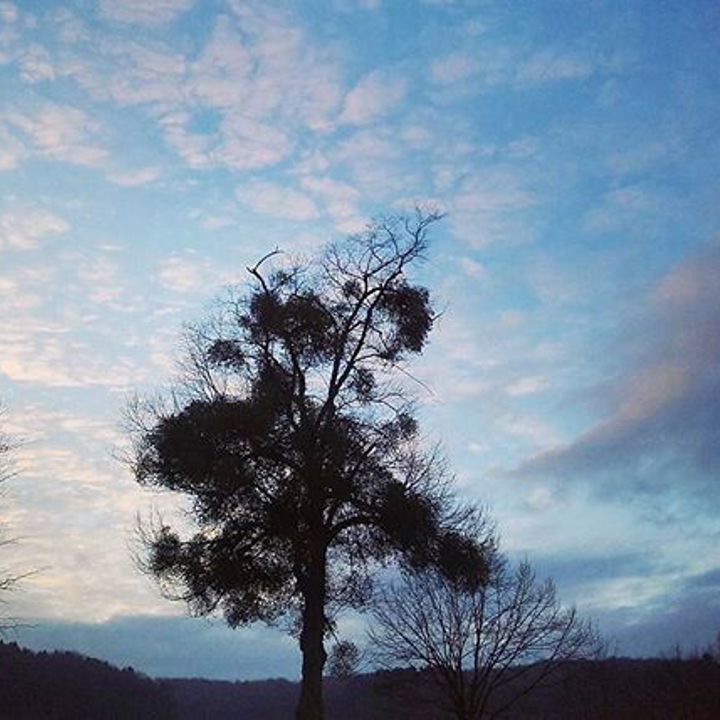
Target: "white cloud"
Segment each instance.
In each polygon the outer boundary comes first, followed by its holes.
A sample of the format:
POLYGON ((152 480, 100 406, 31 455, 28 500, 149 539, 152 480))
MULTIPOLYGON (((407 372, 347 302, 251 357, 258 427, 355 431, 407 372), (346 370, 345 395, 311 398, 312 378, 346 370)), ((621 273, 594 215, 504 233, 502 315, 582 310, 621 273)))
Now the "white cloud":
POLYGON ((203 168, 211 165, 209 150, 212 138, 208 135, 193 133, 187 130, 190 119, 189 113, 182 111, 169 113, 163 116, 160 122, 166 141, 191 168, 203 168))
POLYGON ((5 350, 0 358, 0 372, 14 382, 33 384, 40 387, 73 388, 96 386, 126 390, 141 381, 143 374, 134 363, 125 358, 110 359, 97 357, 97 348, 91 343, 70 341, 64 336, 66 328, 59 326, 47 327, 36 325, 23 329, 3 330, 0 335, 5 350))
POLYGON ((202 218, 200 221, 200 226, 207 230, 214 231, 233 226, 236 222, 236 218, 231 215, 209 215, 202 218))
POLYGON ((386 158, 390 160, 398 157, 400 152, 397 144, 392 142, 392 138, 385 133, 365 129, 358 131, 337 146, 336 153, 336 159, 353 162, 359 162, 369 159, 381 159, 386 158))
POLYGON ((161 173, 160 168, 149 166, 132 171, 116 172, 108 174, 108 179, 115 184, 125 187, 133 187, 145 185, 151 183, 157 179, 161 173))
POLYGON ((489 344, 479 346, 475 325, 455 313, 442 317, 433 330, 431 346, 429 350, 417 363, 415 370, 417 376, 431 388, 433 394, 431 401, 445 404, 459 402, 493 392, 493 381, 489 372, 495 361, 487 351, 489 344))
POLYGON ((338 67, 328 47, 316 47, 289 14, 263 3, 245 2, 229 2, 231 13, 218 16, 208 40, 194 61, 163 43, 123 42, 102 38, 95 42, 91 52, 65 62, 62 72, 72 77, 97 100, 113 100, 124 105, 144 105, 160 127, 166 141, 190 168, 229 167, 239 171, 273 166, 286 158, 294 148, 294 137, 304 128, 319 132, 330 130, 342 99, 338 67))
POLYGON ((462 33, 468 37, 476 38, 484 34, 488 31, 488 25, 479 17, 475 17, 468 20, 462 24, 462 33))
POLYGON ((550 448, 556 446, 560 441, 560 437, 556 431, 546 422, 536 417, 530 416, 526 414, 519 415, 510 414, 499 419, 498 427, 513 437, 517 438, 530 444, 538 448, 550 448))
POLYGON ((632 222, 636 228, 639 219, 653 209, 654 200, 644 189, 636 185, 622 187, 608 192, 603 197, 601 204, 586 213, 583 219, 583 226, 585 230, 592 232, 606 232, 615 230, 632 222))
POLYGON ((56 72, 49 55, 48 51, 43 47, 34 43, 19 57, 20 73, 20 77, 25 81, 29 83, 35 83, 48 80, 53 80, 56 76, 56 72))
POLYGON ((96 98, 111 98, 123 104, 151 103, 154 117, 162 118, 169 112, 175 114, 203 111, 217 112, 221 121, 227 113, 240 115, 257 122, 279 125, 281 120, 293 126, 304 125, 313 129, 327 129, 329 116, 337 110, 341 97, 337 66, 325 49, 316 48, 287 14, 250 2, 232 3, 234 14, 217 16, 209 38, 194 62, 159 41, 151 45, 102 39, 95 43, 92 53, 69 64, 68 72, 96 98))
POLYGON ((402 147, 393 134, 386 130, 374 128, 360 130, 336 146, 330 158, 333 163, 347 165, 351 181, 362 193, 365 199, 388 201, 407 194, 410 189, 418 186, 417 173, 402 161, 402 147))
POLYGON ((313 151, 303 153, 300 160, 294 165, 294 172, 300 175, 325 174, 330 168, 331 164, 325 153, 318 150, 311 150, 313 151))
POLYGON ((593 64, 584 58, 551 48, 539 49, 528 55, 521 54, 519 48, 509 45, 496 45, 485 47, 475 45, 472 52, 462 49, 432 61, 430 65, 430 80, 441 89, 471 78, 486 86, 509 85, 523 87, 546 83, 584 79, 592 74, 596 69, 593 64))
POLYGON ((457 52, 432 62, 430 68, 430 76, 433 82, 443 85, 451 84, 466 79, 479 71, 479 65, 477 59, 465 52, 457 52))
POLYGON ((546 377, 540 376, 530 376, 519 379, 506 387, 506 392, 509 396, 514 397, 536 394, 544 391, 551 387, 550 381, 546 377))
POLYGON ((470 72, 472 65, 472 74, 477 75, 478 83, 487 86, 508 85, 516 83, 516 69, 522 61, 517 47, 506 45, 489 44, 479 46, 475 44, 472 55, 466 54, 467 64, 460 53, 455 58, 445 70, 449 78, 453 70, 460 73, 470 72))
POLYGON ((83 257, 76 262, 76 274, 78 279, 86 289, 87 299, 94 304, 106 304, 110 305, 121 299, 125 289, 120 278, 120 270, 117 263, 105 256, 99 254, 88 257, 83 257))
POLYGON ((48 404, 26 403, 14 406, 12 431, 29 441, 18 451, 18 464, 23 480, 15 485, 6 498, 4 518, 22 539, 15 554, 39 570, 22 586, 22 616, 31 622, 37 615, 100 621, 118 612, 158 607, 162 602, 141 575, 134 571, 128 549, 128 539, 132 536, 136 510, 149 505, 149 497, 110 456, 110 449, 122 440, 117 429, 117 403, 112 402, 103 415, 83 414, 58 410, 52 399, 48 404), (58 552, 58 537, 68 543, 66 552, 58 552), (88 521, 92 518, 92 541, 88 536, 88 521), (94 566, 92 578, 87 575, 88 566, 94 566))
POLYGON ((194 0, 100 0, 100 13, 108 19, 125 23, 152 26, 160 25, 169 22, 190 9, 194 5, 194 0))
POLYGON ((173 256, 162 262, 157 271, 157 278, 162 286, 174 292, 181 293, 193 293, 206 286, 209 278, 212 273, 208 263, 194 254, 173 256))
POLYGON ((7 247, 26 250, 36 248, 41 240, 46 236, 65 233, 70 229, 70 225, 63 219, 47 210, 35 207, 25 207, 3 212, 0 216, 0 249, 7 247))
POLYGON ((23 143, 4 126, 0 124, 0 171, 15 169, 26 155, 27 151, 23 143))
POLYGON ((499 321, 501 325, 507 328, 519 328, 527 321, 527 314, 521 311, 515 310, 507 310, 500 313, 499 317, 499 321))
POLYGON ((255 65, 251 50, 231 21, 227 16, 221 16, 217 20, 213 33, 200 58, 192 67, 192 92, 202 102, 216 108, 232 107, 250 100, 250 95, 252 88, 252 77, 255 65))
POLYGON ((281 218, 298 221, 312 220, 319 215, 316 205, 309 196, 292 188, 264 181, 255 181, 238 187, 236 194, 239 202, 259 214, 270 215, 281 218))
MULTIPOLYGON (((133 349, 133 334, 146 327, 147 307, 132 307, 126 292, 119 264, 102 251, 81 249, 66 242, 35 253, 27 261, 9 256, 0 266, 6 273, 0 276, 0 303, 4 309, 4 320, 0 328, 0 373, 4 384, 21 383, 26 385, 23 395, 45 388, 102 388, 119 392, 146 380, 154 371, 133 349), (133 322, 128 321, 128 311, 134 311, 133 322)), ((38 211, 39 219, 32 224, 22 223, 22 243, 40 242, 32 237, 40 232, 60 232, 65 225, 38 211)), ((19 233, 16 222, 12 222, 13 231, 19 233)))
POLYGON ((545 513, 549 511, 556 511, 564 506, 565 501, 559 498, 556 490, 552 488, 544 486, 536 486, 530 490, 525 501, 530 511, 534 512, 545 513))
POLYGON ((0 2, 0 20, 7 26, 15 25, 21 17, 15 4, 10 2, 0 2))
POLYGON ((646 172, 653 169, 659 163, 666 159, 673 149, 672 143, 656 141, 655 142, 635 144, 626 148, 609 154, 606 163, 610 170, 619 175, 646 172))
POLYGON ((22 51, 22 25, 17 7, 11 3, 0 3, 0 65, 11 63, 15 60, 22 51))
POLYGON ((80 18, 67 8, 60 8, 53 14, 52 19, 58 29, 58 37, 60 41, 68 45, 72 45, 82 40, 87 40, 89 36, 87 28, 84 22, 80 18))
POLYGON ((506 146, 507 155, 511 158, 516 159, 521 159, 533 156, 537 154, 540 148, 540 144, 536 138, 526 136, 510 142, 506 146))
POLYGON ((634 186, 628 186, 614 190, 608 193, 606 197, 609 202, 617 207, 633 210, 644 210, 651 206, 651 202, 646 192, 640 187, 636 185, 634 186))
POLYGON ((449 201, 450 208, 450 221, 457 236, 474 247, 483 247, 495 242, 520 242, 527 241, 533 237, 532 225, 523 219, 522 213, 535 205, 537 197, 527 188, 527 178, 513 169, 496 166, 483 173, 465 179, 449 201))
POLYGON ((426 150, 432 148, 436 138, 431 130, 421 125, 410 125, 402 129, 400 136, 405 143, 414 149, 421 150, 426 150))
POLYGON ((245 278, 246 272, 241 262, 237 267, 228 268, 215 265, 195 252, 189 251, 182 254, 178 253, 162 261, 157 268, 156 277, 161 286, 173 292, 185 295, 201 293, 207 296, 222 287, 236 284, 245 278))
POLYGON ((581 79, 589 76, 594 70, 593 66, 584 59, 564 53, 547 49, 536 52, 519 65, 516 72, 516 81, 522 84, 533 84, 556 81, 581 79))
POLYGON ((210 156, 213 164, 229 166, 239 170, 255 169, 274 165, 286 157, 293 145, 287 135, 276 127, 248 118, 241 112, 226 115, 221 128, 221 142, 213 151, 210 156))
MULTIPOLYGON (((244 91, 241 98, 233 106, 233 110, 257 119, 275 123, 281 118, 292 127, 303 126, 315 131, 326 131, 331 127, 330 118, 336 111, 342 97, 337 61, 331 53, 333 46, 315 47, 304 31, 287 12, 264 3, 245 0, 231 0, 230 4, 239 21, 234 30, 240 42, 246 42, 251 52, 254 71, 248 81, 243 67, 239 67, 241 75, 233 77, 244 91)), ((229 53, 220 46, 218 52, 229 53)))
POLYGON ((479 262, 467 257, 460 258, 460 265, 464 273, 469 276, 476 279, 483 279, 487 277, 488 272, 485 266, 479 262))
POLYGON ((11 2, 3 1, 5 2, 0 2, 0 19, 5 23, 9 25, 16 23, 18 21, 19 15, 16 5, 11 2))
POLYGON ((69 64, 64 70, 95 98, 103 100, 111 99, 123 105, 154 104, 166 111, 185 102, 187 90, 184 84, 188 70, 185 56, 159 43, 150 47, 139 42, 121 42, 103 39, 97 43, 94 55, 90 54, 69 64))
POLYGON ((113 51, 119 56, 125 55, 132 61, 132 72, 127 74, 123 72, 119 75, 119 79, 128 78, 127 86, 133 86, 136 94, 135 102, 144 102, 154 99, 167 102, 182 97, 182 93, 178 90, 178 84, 184 77, 187 71, 187 63, 185 57, 181 54, 161 45, 150 47, 137 43, 124 43, 113 46, 113 51))
POLYGON ((239 112, 226 114, 217 133, 196 133, 188 130, 192 117, 190 113, 184 112, 167 114, 161 122, 166 140, 189 166, 194 168, 229 167, 239 170, 253 170, 271 166, 283 160, 289 153, 292 147, 292 143, 284 132, 271 125, 260 122, 239 112))
POLYGON ((335 221, 339 222, 346 226, 348 222, 361 222, 358 206, 361 194, 356 188, 346 183, 324 176, 305 176, 301 182, 303 188, 321 198, 327 211, 335 221))
POLYGON ((374 71, 364 76, 346 96, 340 120, 344 123, 359 125, 367 124, 388 113, 404 98, 406 90, 405 82, 400 79, 394 79, 379 71, 374 71))
POLYGON ((508 178, 507 183, 504 187, 493 188, 490 183, 479 180, 469 183, 458 196, 453 205, 458 210, 462 212, 473 212, 486 213, 501 212, 524 208, 533 204, 533 196, 521 187, 517 179, 508 178))
POLYGON ((11 111, 4 115, 6 122, 26 135, 38 153, 50 158, 74 164, 95 167, 103 163, 108 152, 94 143, 94 136, 100 131, 100 126, 83 111, 74 107, 52 103, 45 103, 34 115, 11 111))

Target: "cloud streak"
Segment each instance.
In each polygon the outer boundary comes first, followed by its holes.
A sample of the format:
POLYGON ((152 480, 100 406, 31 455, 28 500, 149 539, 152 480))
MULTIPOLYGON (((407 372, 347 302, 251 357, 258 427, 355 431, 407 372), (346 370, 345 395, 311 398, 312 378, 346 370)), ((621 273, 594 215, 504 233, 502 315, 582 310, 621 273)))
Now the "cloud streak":
POLYGON ((520 475, 553 477, 575 483, 587 483, 601 493, 615 497, 690 491, 710 513, 718 508, 720 493, 716 480, 720 467, 720 377, 717 371, 720 360, 720 247, 717 243, 682 262, 665 276, 653 291, 644 325, 638 331, 645 341, 639 362, 614 384, 614 412, 568 445, 547 451, 528 460, 518 470, 520 475))

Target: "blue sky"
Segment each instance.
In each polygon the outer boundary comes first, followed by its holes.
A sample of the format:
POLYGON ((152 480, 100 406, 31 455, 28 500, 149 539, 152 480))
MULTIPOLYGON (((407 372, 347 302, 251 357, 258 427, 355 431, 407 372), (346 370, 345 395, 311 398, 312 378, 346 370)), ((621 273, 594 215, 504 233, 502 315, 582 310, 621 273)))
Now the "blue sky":
MULTIPOLYGON (((0 391, 6 407, 5 429, 26 441, 16 457, 19 475, 6 489, 1 518, 20 542, 6 552, 3 567, 39 569, 12 598, 13 611, 36 624, 19 638, 33 647, 70 647, 159 674, 253 677, 297 674, 298 653, 281 633, 257 628, 232 633, 217 623, 188 619, 135 570, 130 557, 136 513, 172 503, 140 489, 112 454, 122 444, 121 411, 132 392, 151 393, 171 381, 182 322, 199 318, 223 286, 244 281, 246 265, 275 246, 300 255, 363 227, 369 217, 428 202, 448 211, 418 277, 432 288, 443 313, 428 350, 412 369, 432 390, 418 395, 427 434, 443 442, 463 495, 490 508, 508 551, 556 578, 562 598, 597 620, 623 653, 645 654, 708 642, 720 628, 719 430, 720 367, 720 74, 720 9, 716 2, 417 0, 265 0, 79 0, 73 3, 0 2, 0 391)), ((349 617, 343 632, 360 634, 362 621, 349 617)))

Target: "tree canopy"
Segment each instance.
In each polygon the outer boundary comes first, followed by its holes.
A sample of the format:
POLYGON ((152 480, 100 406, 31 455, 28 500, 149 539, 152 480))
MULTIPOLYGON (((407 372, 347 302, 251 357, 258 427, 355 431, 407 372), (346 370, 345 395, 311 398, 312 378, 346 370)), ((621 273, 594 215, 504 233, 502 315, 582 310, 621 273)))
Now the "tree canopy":
POLYGON ((303 661, 303 684, 297 717, 303 720, 322 718, 321 679, 326 657, 323 643, 334 609, 361 606, 370 598, 371 570, 379 563, 395 560, 412 569, 435 567, 446 576, 473 587, 484 581, 486 567, 478 512, 456 502, 449 488, 446 470, 437 453, 424 447, 407 389, 398 380, 407 359, 423 350, 434 320, 429 291, 408 279, 407 267, 424 256, 428 229, 440 215, 418 212, 414 216, 381 219, 361 234, 331 245, 313 262, 285 264, 266 272, 277 253, 267 255, 249 270, 250 284, 223 302, 206 322, 189 330, 182 383, 169 406, 155 405, 148 416, 137 412, 134 469, 139 482, 189 495, 197 532, 186 537, 162 521, 148 530, 146 567, 174 597, 184 599, 197 614, 221 610, 232 626, 259 620, 272 622, 289 613, 296 615, 303 661))

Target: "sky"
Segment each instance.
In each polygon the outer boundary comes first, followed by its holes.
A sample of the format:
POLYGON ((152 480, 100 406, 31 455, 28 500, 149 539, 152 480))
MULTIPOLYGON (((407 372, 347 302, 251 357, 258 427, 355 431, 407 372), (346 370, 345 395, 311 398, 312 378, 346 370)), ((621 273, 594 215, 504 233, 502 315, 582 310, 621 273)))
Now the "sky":
MULTIPOLYGON (((132 395, 160 393, 173 379, 183 323, 200 319, 224 287, 247 281, 246 267, 272 248, 309 256, 325 243, 362 230, 369 218, 427 204, 447 211, 416 279, 430 286, 441 314, 427 351, 414 363, 422 428, 443 445, 462 497, 487 507, 512 558, 529 558, 541 576, 554 576, 561 599, 597 622, 619 654, 642 656, 708 644, 720 629, 720 79, 720 6, 713 0, 549 0, 545 2, 486 0, 83 0, 65 2, 0 2, 0 395, 6 410, 2 429, 23 441, 14 458, 17 475, 4 487, 0 518, 16 545, 2 548, 1 568, 35 571, 8 600, 7 610, 28 622, 17 639, 31 648, 70 648, 157 675, 251 678, 298 675, 299 654, 291 637, 260 626, 231 632, 220 620, 188 619, 183 607, 166 601, 132 561, 136 517, 173 501, 139 488, 116 456, 123 444, 122 413, 132 395)), ((363 619, 350 615, 339 625, 342 635, 362 639, 363 619)))

